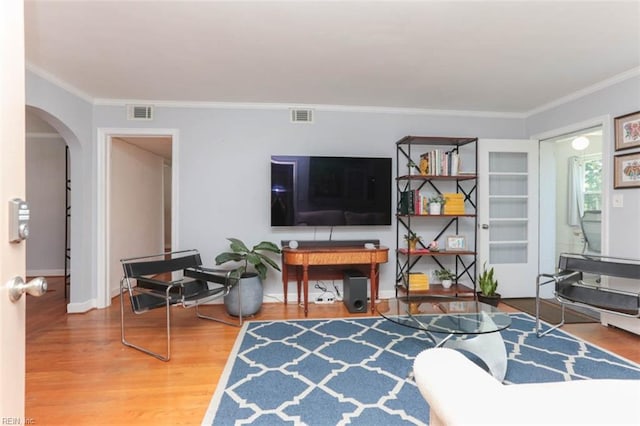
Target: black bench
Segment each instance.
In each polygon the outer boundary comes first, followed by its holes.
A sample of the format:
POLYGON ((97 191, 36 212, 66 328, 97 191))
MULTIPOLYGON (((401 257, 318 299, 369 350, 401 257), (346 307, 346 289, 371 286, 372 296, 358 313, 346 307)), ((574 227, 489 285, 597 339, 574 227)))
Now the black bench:
POLYGON ((602 284, 610 278, 637 280, 640 284, 640 260, 594 255, 565 253, 560 255, 557 272, 552 274, 538 274, 536 285, 536 332, 539 338, 554 329, 564 325, 564 317, 565 305, 572 305, 585 307, 597 311, 636 318, 640 317, 640 290, 633 292, 616 289, 602 284), (561 322, 542 333, 539 314, 540 294, 540 287, 550 283, 555 283, 554 293, 555 297, 561 304, 561 322), (585 274, 592 274, 598 278, 588 283, 584 278, 585 274))

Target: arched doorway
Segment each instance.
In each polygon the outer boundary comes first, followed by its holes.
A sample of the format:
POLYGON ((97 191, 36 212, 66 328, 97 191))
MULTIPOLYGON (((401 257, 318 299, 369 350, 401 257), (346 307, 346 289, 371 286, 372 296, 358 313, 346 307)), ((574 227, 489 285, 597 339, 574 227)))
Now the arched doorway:
POLYGON ((36 107, 26 106, 26 161, 27 201, 30 205, 31 213, 31 232, 27 249, 27 274, 33 276, 43 276, 62 277, 63 287, 58 290, 65 292, 65 297, 57 299, 71 302, 72 275, 73 269, 70 257, 71 236, 77 226, 70 218, 72 199, 72 195, 69 189, 72 171, 70 165, 80 147, 78 140, 64 123, 45 111, 36 107))

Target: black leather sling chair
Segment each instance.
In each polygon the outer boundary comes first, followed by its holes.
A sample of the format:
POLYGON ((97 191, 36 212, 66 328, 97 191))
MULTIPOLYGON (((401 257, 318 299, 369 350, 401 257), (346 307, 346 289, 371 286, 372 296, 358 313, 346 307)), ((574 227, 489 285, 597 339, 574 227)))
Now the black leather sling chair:
POLYGON ((564 253, 559 256, 558 271, 551 274, 538 274, 536 285, 536 332, 539 338, 564 324, 565 305, 571 305, 588 308, 596 311, 637 318, 640 317, 640 260, 598 255, 564 253), (561 304, 561 322, 542 332, 540 321, 540 287, 550 283, 555 283, 554 296, 561 304), (612 279, 627 280, 632 284, 629 290, 625 290, 609 287, 607 280, 612 279), (590 274, 597 278, 590 282, 584 276, 590 274))
POLYGON ((199 251, 191 249, 155 255, 121 259, 124 275, 120 282, 121 340, 123 344, 165 361, 170 360, 171 326, 171 305, 179 305, 185 308, 195 308, 196 317, 234 325, 242 325, 241 301, 239 299, 239 315, 236 323, 202 314, 199 309, 201 305, 225 296, 233 286, 239 283, 232 271, 202 267, 199 251), (143 314, 153 309, 166 307, 166 353, 162 354, 126 340, 125 332, 125 309, 124 304, 125 294, 128 294, 132 310, 136 314, 143 314), (180 275, 180 278, 174 280, 170 275, 180 275))

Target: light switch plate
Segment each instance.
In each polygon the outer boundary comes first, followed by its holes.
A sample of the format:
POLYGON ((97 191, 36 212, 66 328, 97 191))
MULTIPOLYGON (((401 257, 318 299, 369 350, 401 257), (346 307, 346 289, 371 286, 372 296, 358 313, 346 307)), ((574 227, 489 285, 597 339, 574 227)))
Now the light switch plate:
POLYGON ((613 197, 613 207, 618 208, 622 208, 623 206, 623 194, 614 194, 613 197))

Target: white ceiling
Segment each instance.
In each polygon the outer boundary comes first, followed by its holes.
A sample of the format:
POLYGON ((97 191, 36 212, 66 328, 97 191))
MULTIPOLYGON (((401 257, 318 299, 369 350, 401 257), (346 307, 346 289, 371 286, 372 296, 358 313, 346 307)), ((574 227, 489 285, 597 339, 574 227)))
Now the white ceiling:
POLYGON ((162 157, 167 165, 172 163, 172 137, 152 136, 136 136, 128 135, 115 138, 125 142, 134 145, 143 150, 162 157))
POLYGON ((594 87, 640 73, 640 1, 410 1, 292 1, 282 2, 260 1, 73 1, 25 0, 26 59, 29 68, 98 103, 110 99, 125 100, 191 102, 271 103, 294 105, 328 105, 500 112, 526 114, 594 87))

